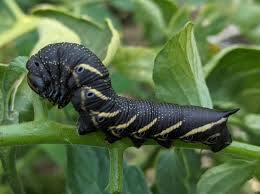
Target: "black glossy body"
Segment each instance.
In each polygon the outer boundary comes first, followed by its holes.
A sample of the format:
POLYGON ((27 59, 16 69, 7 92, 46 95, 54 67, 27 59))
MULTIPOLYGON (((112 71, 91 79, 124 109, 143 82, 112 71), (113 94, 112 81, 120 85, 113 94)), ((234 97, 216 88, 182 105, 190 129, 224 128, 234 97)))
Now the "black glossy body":
POLYGON ((129 137, 137 147, 141 146, 147 138, 155 139, 160 144, 165 147, 169 147, 174 139, 179 139, 191 142, 200 142, 209 146, 215 152, 221 150, 232 142, 230 134, 226 126, 227 118, 238 110, 222 112, 211 109, 193 106, 182 106, 174 104, 164 103, 156 103, 148 101, 134 100, 119 96, 114 91, 111 85, 108 71, 99 59, 90 51, 82 45, 67 43, 59 43, 46 46, 35 55, 31 57, 27 63, 28 75, 28 82, 32 89, 37 93, 62 108, 71 101, 75 108, 79 112, 78 131, 81 135, 100 129, 106 134, 107 140, 111 143, 124 137, 129 137))

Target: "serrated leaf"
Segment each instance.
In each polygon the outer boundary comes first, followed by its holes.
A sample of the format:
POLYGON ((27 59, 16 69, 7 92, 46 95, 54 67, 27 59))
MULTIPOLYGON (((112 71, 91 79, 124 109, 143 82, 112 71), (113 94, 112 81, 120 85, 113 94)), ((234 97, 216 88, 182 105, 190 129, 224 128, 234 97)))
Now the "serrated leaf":
POLYGON ((199 179, 200 173, 200 156, 192 150, 174 150, 176 151, 168 150, 170 151, 165 151, 159 154, 158 161, 156 167, 156 186, 160 194, 168 194, 173 192, 180 194, 192 194, 196 193, 196 184, 199 179))
POLYGON ((255 102, 258 102, 260 98, 260 79, 259 75, 260 71, 260 47, 246 47, 234 46, 236 47, 231 47, 224 50, 217 55, 205 66, 205 70, 207 78, 207 83, 209 87, 214 103, 220 106, 226 103, 232 103, 241 108, 245 111, 255 113, 260 113, 260 104, 255 102))
POLYGON ((199 194, 229 194, 237 192, 238 188, 239 188, 248 180, 253 176, 253 173, 256 166, 254 162, 250 162, 242 160, 234 160, 224 164, 214 167, 206 171, 202 176, 198 183, 198 187, 197 192, 199 194))
POLYGON ((156 57, 154 64, 154 68, 153 77, 155 83, 156 93, 158 98, 162 101, 173 102, 181 104, 185 104, 200 105, 206 107, 212 107, 212 103, 210 97, 209 92, 204 79, 201 62, 196 45, 195 39, 193 33, 193 25, 189 22, 182 30, 171 38, 166 44, 156 57))

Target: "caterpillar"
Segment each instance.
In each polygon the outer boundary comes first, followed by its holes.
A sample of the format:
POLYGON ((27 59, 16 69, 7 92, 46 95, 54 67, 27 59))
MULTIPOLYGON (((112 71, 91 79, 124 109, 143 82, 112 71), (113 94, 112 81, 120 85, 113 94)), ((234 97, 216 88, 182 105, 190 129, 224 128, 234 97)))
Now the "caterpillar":
POLYGON ((61 108, 71 102, 79 115, 77 126, 78 134, 83 135, 97 130, 101 130, 106 134, 106 139, 110 144, 124 137, 129 137, 135 146, 139 147, 148 139, 153 139, 159 144, 165 147, 169 148, 175 139, 191 142, 199 142, 203 144, 208 145, 213 152, 220 151, 231 143, 232 139, 227 127, 227 123, 228 117, 239 110, 221 111, 195 106, 184 106, 168 103, 157 103, 145 100, 136 100, 117 95, 112 86, 108 70, 94 53, 82 45, 64 42, 47 45, 34 55, 29 58, 26 65, 28 70, 27 79, 28 83, 32 90, 42 97, 47 99, 55 105, 61 108))

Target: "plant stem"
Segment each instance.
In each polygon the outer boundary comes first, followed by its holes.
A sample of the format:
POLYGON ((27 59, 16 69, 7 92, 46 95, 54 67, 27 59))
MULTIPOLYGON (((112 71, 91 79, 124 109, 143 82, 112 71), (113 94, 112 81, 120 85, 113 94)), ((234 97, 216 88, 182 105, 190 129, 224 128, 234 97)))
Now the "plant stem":
POLYGON ((14 15, 15 16, 17 20, 19 20, 25 15, 21 9, 20 8, 15 1, 16 0, 4 0, 4 2, 10 10, 14 15))
POLYGON ((123 153, 125 149, 124 147, 118 146, 117 146, 115 142, 115 145, 113 144, 108 147, 110 159, 109 179, 109 182, 106 188, 106 191, 113 194, 118 194, 122 192, 123 184, 123 153))
POLYGON ((43 101, 40 100, 39 95, 38 97, 35 93, 34 95, 33 101, 34 113, 34 120, 37 121, 46 120, 47 118, 47 112, 46 107, 43 101))
MULTIPOLYGON (((110 161, 109 182, 105 190, 113 194, 118 194, 122 191, 123 181, 123 153, 126 148, 133 146, 133 145, 129 139, 125 138, 112 144, 109 144, 104 141, 104 134, 100 132, 91 133, 84 136, 79 136, 76 131, 74 126, 68 125, 46 120, 40 120, 21 124, 5 125, 0 126, 0 146, 4 146, 34 144, 84 144, 94 146, 100 146, 109 148, 110 161)), ((238 142, 234 142, 229 146, 220 152, 224 153, 236 155, 254 160, 260 160, 260 147, 238 142)), ((13 155, 8 155, 8 159, 3 160, 2 158, 3 167, 13 179, 9 180, 11 186, 16 193, 24 193, 15 169, 13 155), (18 185, 13 184, 11 183, 18 183, 18 185)), ((205 145, 193 143, 188 143, 178 140, 174 141, 174 146, 177 147, 201 149, 209 149, 205 145)), ((150 140, 145 143, 148 145, 156 145, 154 141, 150 140)))
MULTIPOLYGON (((108 147, 110 145, 104 141, 105 137, 103 133, 99 132, 91 133, 87 135, 81 136, 77 134, 75 126, 68 125, 46 120, 48 121, 36 121, 19 124, 0 126, 0 146, 18 145, 37 144, 82 144, 94 146, 108 147)), ((233 154, 252 159, 260 160, 260 147, 244 143, 236 142, 235 141, 229 146, 220 152, 224 153, 233 154)), ((208 149, 208 147, 204 145, 197 143, 188 143, 178 140, 174 140, 174 146, 177 147, 189 148, 202 149, 208 149)), ((131 142, 127 137, 115 143, 115 146, 118 147, 125 148, 133 146, 131 142)), ((146 143, 146 145, 154 145, 157 143, 149 139, 146 143)))
POLYGON ((14 194, 25 194, 25 192, 20 179, 17 173, 16 167, 15 165, 16 149, 13 145, 13 147, 1 147, 0 150, 0 154, 1 160, 5 175, 12 189, 14 194))

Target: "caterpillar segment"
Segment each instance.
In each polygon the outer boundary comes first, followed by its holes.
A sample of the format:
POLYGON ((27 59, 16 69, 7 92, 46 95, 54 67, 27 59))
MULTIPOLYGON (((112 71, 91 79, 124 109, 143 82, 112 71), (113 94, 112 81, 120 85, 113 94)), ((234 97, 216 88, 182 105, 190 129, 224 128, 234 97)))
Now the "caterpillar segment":
POLYGON ((231 143, 232 139, 227 127, 228 117, 238 111, 238 109, 224 112, 196 106, 181 106, 176 104, 164 103, 159 103, 143 100, 134 100, 117 95, 112 86, 108 71, 95 54, 88 49, 81 45, 73 43, 57 43, 46 46, 28 60, 26 66, 28 70, 28 84, 36 93, 61 108, 71 102, 80 115, 77 123, 78 133, 82 135, 95 131, 101 130, 105 133, 107 141, 111 143, 128 136, 136 147, 140 147, 148 139, 153 139, 159 144, 167 148, 171 146, 173 140, 178 139, 190 142, 199 142, 209 146, 213 152, 220 151, 231 143))

